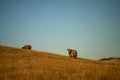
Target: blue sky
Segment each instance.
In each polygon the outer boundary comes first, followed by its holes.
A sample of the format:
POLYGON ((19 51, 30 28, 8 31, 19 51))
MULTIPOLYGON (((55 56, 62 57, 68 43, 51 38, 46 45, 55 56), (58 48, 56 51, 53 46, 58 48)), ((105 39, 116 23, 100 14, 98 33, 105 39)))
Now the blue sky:
POLYGON ((78 53, 78 57, 94 59, 97 59, 105 57, 120 57, 120 4, 120 0, 0 0, 0 45, 4 45, 16 47, 21 48, 23 45, 28 44, 32 45, 32 46, 34 50, 52 52, 58 54, 64 55, 68 55, 66 49, 69 48, 76 49, 78 53))

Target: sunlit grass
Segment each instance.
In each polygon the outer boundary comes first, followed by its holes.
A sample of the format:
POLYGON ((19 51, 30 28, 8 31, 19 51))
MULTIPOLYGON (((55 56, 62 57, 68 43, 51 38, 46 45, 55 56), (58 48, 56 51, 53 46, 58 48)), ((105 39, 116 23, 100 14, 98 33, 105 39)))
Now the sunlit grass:
POLYGON ((61 56, 59 55, 46 52, 41 52, 29 50, 25 50, 21 49, 8 47, 0 46, 0 80, 119 80, 120 78, 120 62, 119 60, 113 61, 108 61, 110 62, 104 61, 97 61, 85 59, 80 58, 78 59, 70 59, 69 57, 65 56, 61 56))

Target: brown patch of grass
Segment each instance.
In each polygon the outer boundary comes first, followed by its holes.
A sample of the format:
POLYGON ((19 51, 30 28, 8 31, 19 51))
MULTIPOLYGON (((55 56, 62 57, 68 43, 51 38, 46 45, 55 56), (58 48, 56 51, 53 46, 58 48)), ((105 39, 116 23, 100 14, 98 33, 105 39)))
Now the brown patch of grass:
POLYGON ((0 46, 0 80, 119 80, 120 78, 120 62, 119 60, 117 61, 106 62, 102 61, 97 61, 85 59, 80 59, 82 58, 76 59, 71 59, 68 57, 50 53, 46 52, 41 52, 30 50, 26 50, 15 48, 10 47, 0 46))

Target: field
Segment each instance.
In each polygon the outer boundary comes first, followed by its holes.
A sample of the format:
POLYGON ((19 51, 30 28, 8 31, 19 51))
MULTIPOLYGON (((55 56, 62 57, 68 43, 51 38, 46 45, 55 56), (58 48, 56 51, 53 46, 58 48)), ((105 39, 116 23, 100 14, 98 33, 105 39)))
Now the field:
POLYGON ((98 61, 86 59, 81 58, 75 59, 70 58, 67 56, 58 55, 53 53, 45 52, 30 50, 25 50, 18 48, 9 47, 5 46, 0 46, 0 80, 120 80, 120 60, 98 61))

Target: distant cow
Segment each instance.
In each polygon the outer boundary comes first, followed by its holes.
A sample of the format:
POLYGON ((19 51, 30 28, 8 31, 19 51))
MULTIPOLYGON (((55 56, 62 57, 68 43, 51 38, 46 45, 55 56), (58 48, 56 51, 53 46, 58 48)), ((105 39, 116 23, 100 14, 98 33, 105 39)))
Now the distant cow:
POLYGON ((67 48, 69 56, 72 58, 72 57, 75 58, 77 57, 77 51, 76 50, 68 49, 67 48))
POLYGON ((32 46, 31 48, 31 45, 26 45, 23 47, 21 48, 24 49, 31 50, 32 46))

